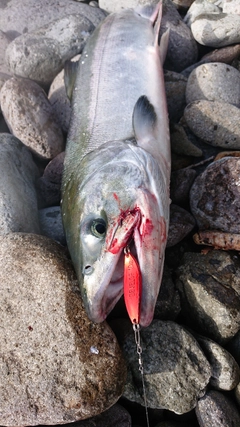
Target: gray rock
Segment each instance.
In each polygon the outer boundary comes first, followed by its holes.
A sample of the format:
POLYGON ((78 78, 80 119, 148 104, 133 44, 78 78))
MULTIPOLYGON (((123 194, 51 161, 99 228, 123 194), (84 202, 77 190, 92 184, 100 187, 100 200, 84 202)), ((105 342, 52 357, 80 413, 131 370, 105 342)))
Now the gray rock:
POLYGON ((158 297, 155 308, 154 318, 164 320, 173 320, 177 317, 181 310, 179 292, 177 291, 174 283, 169 269, 165 263, 163 274, 162 281, 158 297))
POLYGON ((212 368, 212 376, 210 381, 210 385, 211 385, 216 389, 229 391, 234 389, 240 381, 240 370, 239 366, 234 358, 228 351, 218 344, 211 340, 205 337, 201 336, 197 336, 197 339, 207 358, 212 368))
POLYGON ((240 406, 240 383, 236 386, 235 391, 235 395, 238 405, 239 408, 240 406))
POLYGON ((195 225, 195 220, 193 216, 189 212, 182 208, 176 205, 172 204, 170 206, 170 220, 168 238, 167 243, 167 247, 174 246, 186 237, 193 229, 195 225))
POLYGON ((12 77, 11 75, 4 73, 0 72, 0 91, 2 87, 6 81, 12 77))
POLYGON ((222 102, 201 100, 199 101, 195 101, 190 104, 188 104, 184 111, 184 117, 189 127, 195 135, 203 140, 207 143, 217 147, 221 147, 227 149, 240 149, 240 130, 239 126, 240 116, 240 109, 228 103, 222 102))
POLYGON ((170 131, 171 148, 174 153, 182 155, 197 157, 201 157, 203 153, 201 149, 199 149, 196 145, 192 143, 187 134, 184 127, 180 124, 175 124, 171 126, 170 131))
POLYGON ((239 184, 240 164, 240 157, 225 157, 212 163, 206 168, 204 172, 197 177, 190 191, 190 207, 200 229, 205 230, 211 229, 214 230, 220 230, 226 232, 240 234, 240 225, 238 220, 240 211, 239 184))
POLYGON ((194 37, 197 42, 203 45, 216 48, 231 45, 236 43, 240 43, 240 32, 238 31, 240 24, 240 15, 235 15, 223 13, 213 14, 203 14, 198 17, 191 25, 191 30, 194 37))
POLYGON ((54 20, 59 19, 71 14, 81 14, 92 22, 96 27, 106 15, 101 9, 89 6, 86 4, 80 3, 73 0, 58 0, 57 7, 56 6, 56 0, 38 0, 37 2, 34 0, 14 0, 8 0, 1 3, 0 25, 0 29, 8 34, 13 32, 22 34, 30 32, 42 27, 43 26, 54 20))
POLYGON ((52 207, 45 208, 39 210, 39 218, 41 233, 43 235, 53 239, 57 241, 63 245, 66 245, 65 233, 64 233, 60 206, 54 206, 52 207))
POLYGON ((229 65, 214 62, 212 63, 201 65, 194 70, 189 76, 186 89, 186 100, 187 104, 197 100, 203 99, 211 101, 225 102, 240 107, 240 72, 229 65))
POLYGON ((68 132, 70 120, 71 112, 71 107, 69 98, 67 96, 64 81, 64 70, 62 70, 56 77, 53 81, 49 89, 48 98, 54 110, 55 115, 64 133, 68 132))
POLYGON ((61 184, 63 168, 63 164, 65 155, 65 152, 62 152, 53 159, 48 164, 44 170, 43 176, 38 180, 38 188, 40 193, 43 200, 44 205, 50 206, 59 205, 61 198, 61 184))
POLYGON ((138 6, 138 5, 142 6, 147 5, 150 3, 153 4, 157 4, 159 0, 151 0, 151 2, 148 1, 150 0, 140 0, 142 1, 136 0, 119 0, 116 2, 111 1, 113 0, 99 0, 99 7, 105 10, 109 13, 119 12, 123 9, 128 8, 134 8, 138 6))
POLYGON ((11 132, 35 153, 35 154, 44 159, 51 159, 64 150, 64 140, 62 132, 56 120, 53 109, 43 89, 31 80, 18 77, 14 77, 6 81, 0 92, 0 101, 3 114, 6 121, 11 132))
POLYGON ((165 70, 164 75, 165 87, 167 102, 169 117, 169 119, 175 122, 178 122, 182 116, 186 105, 185 94, 187 82, 187 79, 179 73, 165 70))
POLYGON ((194 169, 188 168, 184 168, 186 169, 180 169, 176 171, 173 171, 171 175, 170 193, 170 197, 173 203, 179 204, 187 202, 189 198, 189 195, 190 189, 195 179, 196 175, 196 171, 194 169))
POLYGON ((184 18, 184 22, 190 27, 191 27, 191 25, 196 19, 197 18, 203 14, 207 14, 211 15, 216 13, 217 14, 221 12, 221 9, 216 5, 215 5, 213 1, 205 0, 195 0, 191 5, 184 18))
POLYGON ((240 423, 240 415, 238 410, 234 403, 226 396, 220 392, 211 390, 212 391, 207 392, 205 396, 201 399, 199 401, 196 409, 196 413, 199 424, 200 427, 239 427, 240 423))
POLYGON ((169 37, 169 41, 167 54, 164 66, 166 69, 175 71, 176 72, 180 72, 192 64, 196 62, 198 54, 197 44, 196 43, 189 28, 187 26, 183 21, 180 15, 171 0, 164 0, 163 5, 163 16, 160 31, 161 34, 169 28, 170 32, 169 37))
POLYGON ((178 270, 178 277, 177 286, 180 292, 182 309, 183 315, 191 328, 195 328, 214 340, 219 343, 226 343, 237 333, 240 328, 240 294, 239 290, 240 280, 240 261, 228 252, 213 250, 206 254, 196 253, 185 253, 181 265, 178 270))
POLYGON ((74 424, 74 427, 132 427, 131 418, 129 413, 121 405, 117 404, 115 404, 109 409, 103 413, 92 418, 86 420, 80 421, 74 424))
POLYGON ((8 75, 9 71, 7 64, 5 62, 5 52, 10 42, 9 38, 8 38, 4 32, 0 30, 0 73, 4 73, 8 75))
POLYGON ((38 211, 36 190, 34 185, 38 175, 38 171, 36 166, 28 149, 16 138, 9 134, 2 133, 0 136, 0 168, 1 172, 0 179, 0 234, 2 235, 11 232, 28 232, 39 233, 38 211))
POLYGON ((62 246, 45 237, 26 233, 14 233, 0 238, 1 325, 0 331, 1 363, 0 421, 1 425, 15 426, 49 424, 64 424, 98 415, 116 402, 121 395, 125 379, 125 366, 115 337, 108 325, 104 321, 101 325, 94 324, 88 320, 82 304, 79 288, 73 268, 62 246))
POLYGON ((222 11, 223 13, 232 14, 236 14, 240 15, 240 5, 239 0, 222 0, 222 11))
MULTIPOLYGON (((167 409, 176 413, 181 414, 189 411, 195 407, 199 397, 203 396, 206 387, 209 381, 211 374, 210 366, 195 339, 183 328, 174 322, 166 321, 154 320, 148 328, 141 330, 141 339, 146 391, 148 406, 151 408, 167 409)), ((138 368, 138 356, 136 352, 136 346, 134 339, 133 330, 127 337, 123 346, 123 351, 127 361, 128 367, 128 376, 125 388, 124 395, 129 400, 143 404, 141 375, 138 368)))
POLYGON ((46 87, 49 85, 56 76, 63 68, 65 62, 81 52, 85 44, 86 40, 95 27, 87 18, 79 14, 74 14, 55 20, 35 31, 21 35, 10 43, 6 51, 5 59, 11 73, 22 77, 29 78, 46 87))

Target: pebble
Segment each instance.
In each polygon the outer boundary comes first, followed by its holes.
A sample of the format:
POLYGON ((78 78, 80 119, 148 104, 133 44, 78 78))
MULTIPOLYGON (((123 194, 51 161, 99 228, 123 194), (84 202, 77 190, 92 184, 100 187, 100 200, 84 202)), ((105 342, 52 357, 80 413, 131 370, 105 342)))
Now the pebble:
POLYGON ((44 207, 48 206, 52 206, 60 204, 61 196, 61 183, 62 179, 63 165, 65 155, 65 151, 60 153, 54 159, 49 162, 44 170, 43 175, 39 179, 37 185, 44 207))
POLYGON ((217 391, 209 390, 203 398, 199 400, 196 410, 196 413, 199 424, 200 427, 239 427, 240 423, 240 417, 239 410, 230 398, 223 394, 217 391))
POLYGON ((154 318, 162 320, 175 320, 179 314, 181 310, 180 299, 179 293, 173 281, 172 275, 170 270, 165 263, 163 272, 163 276, 158 298, 155 307, 154 318))
POLYGON ((4 73, 0 72, 0 92, 1 90, 1 89, 4 84, 7 80, 11 78, 11 75, 4 73))
POLYGON ((92 22, 94 26, 97 26, 106 15, 103 10, 88 5, 83 3, 72 0, 64 1, 66 0, 57 0, 57 5, 55 0, 37 0, 39 1, 32 0, 12 0, 4 1, 1 5, 0 24, 0 29, 8 35, 8 36, 13 33, 22 34, 29 33, 38 29, 52 21, 74 14, 81 14, 92 22))
POLYGON ((169 119, 177 123, 179 121, 183 114, 186 103, 185 94, 187 82, 187 78, 183 76, 179 73, 172 71, 165 70, 164 75, 165 86, 169 119))
POLYGON ((218 343, 223 344, 233 338, 240 328, 240 301, 239 280, 240 268, 239 259, 227 252, 213 250, 205 254, 195 253, 185 253, 178 271, 178 277, 177 286, 179 290, 181 298, 182 312, 187 323, 192 328, 197 328, 202 334, 206 335, 218 343))
POLYGON ((170 189, 170 197, 173 203, 178 204, 185 204, 189 199, 189 195, 190 189, 195 179, 196 175, 196 171, 194 169, 188 168, 184 168, 186 169, 181 169, 174 171, 171 174, 170 189))
MULTIPOLYGON (((203 396, 211 375, 211 369, 208 362, 195 339, 182 327, 174 322, 168 321, 154 320, 149 327, 141 331, 142 346, 145 363, 144 367, 145 377, 145 384, 149 408, 167 409, 176 413, 181 414, 189 411, 195 407, 197 403, 197 399, 203 396)), ((136 349, 133 333, 131 331, 125 340, 123 347, 123 352, 127 360, 128 370, 128 374, 124 392, 124 397, 132 401, 143 404, 142 395, 141 375, 138 368, 136 349)))
MULTIPOLYGON (((75 423, 74 427, 132 427, 131 418, 129 413, 120 404, 116 404, 112 406, 112 407, 101 414, 79 422, 75 423)), ((69 425, 65 426, 68 427, 69 425)))
POLYGON ((15 233, 0 237, 1 322, 0 344, 1 348, 1 368, 0 421, 1 425, 21 426, 45 424, 64 424, 100 414, 116 402, 122 393, 125 377, 125 365, 115 337, 106 322, 97 325, 88 320, 81 301, 79 288, 74 271, 64 248, 52 240, 45 237, 26 233, 15 233))
POLYGON ((9 38, 8 38, 4 32, 0 30, 0 73, 4 73, 8 75, 9 71, 7 64, 5 62, 5 52, 10 42, 9 38))
POLYGON ((187 105, 184 112, 184 117, 189 127, 194 134, 205 142, 217 147, 221 147, 225 149, 240 149, 240 130, 239 126, 240 118, 240 109, 228 103, 215 101, 199 100, 187 105))
POLYGON ((239 178, 240 174, 240 157, 225 157, 214 162, 207 166, 204 172, 197 177, 190 191, 190 204, 192 213, 196 220, 198 225, 201 230, 219 230, 224 232, 240 234, 239 214, 240 210, 240 182, 239 178))
POLYGON ((222 0, 222 11, 223 13, 232 14, 236 14, 240 15, 240 5, 239 0, 222 0))
POLYGON ((200 16, 204 14, 209 14, 210 16, 213 14, 217 14, 221 12, 221 9, 211 1, 207 0, 203 0, 197 1, 195 0, 191 5, 186 14, 184 18, 184 22, 190 27, 191 27, 192 23, 200 16))
POLYGON ((210 101, 214 101, 223 102, 235 105, 236 107, 240 107, 240 72, 229 65, 221 63, 215 62, 201 65, 194 70, 190 75, 187 82, 186 91, 186 100, 187 104, 202 99, 210 101))
POLYGON ((45 208, 39 210, 39 218, 41 233, 43 235, 53 239, 57 241, 63 245, 66 245, 65 233, 64 233, 62 221, 61 212, 60 206, 54 206, 52 207, 45 208))
POLYGON ((211 340, 205 337, 201 336, 196 336, 198 341, 212 368, 212 375, 210 381, 210 385, 215 389, 228 391, 232 390, 236 387, 240 380, 240 369, 237 363, 232 355, 228 351, 218 344, 211 340))
POLYGON ((12 232, 40 233, 38 217, 37 196, 34 184, 38 176, 38 170, 33 161, 32 156, 28 149, 16 138, 9 134, 0 133, 0 168, 1 172, 0 179, 0 234, 3 235, 12 232))
POLYGON ((49 90, 48 97, 54 111, 55 115, 58 120, 62 130, 66 135, 69 127, 71 112, 71 106, 69 98, 67 96, 64 81, 64 70, 62 70, 55 78, 52 83, 49 90))
POLYGON ((5 59, 11 73, 23 77, 31 79, 44 87, 48 87, 56 76, 63 68, 65 62, 81 52, 89 35, 95 28, 90 20, 79 14, 74 14, 53 21, 37 30, 21 35, 11 42, 6 50, 5 59))
POLYGON ((203 14, 196 18, 191 25, 191 30, 195 40, 199 43, 203 45, 216 48, 231 45, 236 43, 240 43, 240 33, 238 30, 240 26, 240 15, 235 15, 223 13, 214 13, 210 14, 203 14))
POLYGON ((190 139, 189 139, 184 127, 180 124, 175 124, 171 126, 170 131, 171 148, 174 153, 182 155, 197 157, 201 157, 203 153, 202 152, 197 146, 192 143, 190 139))
POLYGON ((55 117, 53 109, 43 89, 37 84, 31 80, 18 77, 14 77, 6 81, 0 92, 0 102, 3 114, 8 126, 12 133, 34 152, 38 156, 43 159, 50 159, 54 157, 64 149, 64 140, 62 132, 55 117))
POLYGON ((187 211, 181 207, 178 206, 171 203, 170 208, 170 216, 169 233, 167 243, 167 248, 175 245, 185 238, 193 229, 195 225, 195 220, 193 216, 187 211))

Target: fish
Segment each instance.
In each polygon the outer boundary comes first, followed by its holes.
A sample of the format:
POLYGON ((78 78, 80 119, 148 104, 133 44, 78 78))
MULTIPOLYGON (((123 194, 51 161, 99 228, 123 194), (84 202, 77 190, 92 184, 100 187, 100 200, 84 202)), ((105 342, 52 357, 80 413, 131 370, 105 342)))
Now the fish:
POLYGON ((169 124, 166 100, 162 62, 167 50, 167 35, 163 35, 158 43, 162 11, 162 2, 157 5, 124 10, 108 15, 89 37, 81 56, 72 93, 72 112, 67 141, 62 182, 62 197, 61 204, 63 224, 68 248, 77 276, 85 309, 90 319, 94 322, 99 323, 105 320, 123 294, 124 248, 128 247, 137 260, 142 277, 142 290, 139 321, 141 326, 146 327, 152 322, 156 302, 161 284, 169 221, 170 144, 169 139, 169 124))

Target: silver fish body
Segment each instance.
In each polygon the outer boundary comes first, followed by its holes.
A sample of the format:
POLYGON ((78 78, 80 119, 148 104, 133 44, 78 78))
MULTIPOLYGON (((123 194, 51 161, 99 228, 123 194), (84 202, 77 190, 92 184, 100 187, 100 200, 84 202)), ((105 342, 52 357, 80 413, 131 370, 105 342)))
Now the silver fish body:
POLYGON ((89 316, 94 321, 99 322, 103 321, 123 294, 123 248, 130 245, 138 260, 142 277, 142 292, 140 324, 145 327, 151 322, 161 282, 169 218, 170 151, 168 121, 162 68, 157 40, 161 16, 161 3, 154 9, 123 10, 119 13, 109 15, 89 38, 82 55, 73 93, 72 105, 73 111, 67 143, 62 190, 62 214, 68 247, 79 281, 84 303, 89 316))

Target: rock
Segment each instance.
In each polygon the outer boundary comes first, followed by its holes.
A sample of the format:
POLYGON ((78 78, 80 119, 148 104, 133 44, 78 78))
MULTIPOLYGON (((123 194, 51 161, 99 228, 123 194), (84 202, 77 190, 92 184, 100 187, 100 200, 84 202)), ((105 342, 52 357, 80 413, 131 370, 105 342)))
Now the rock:
POLYGON ((237 408, 233 402, 228 397, 221 393, 217 391, 209 390, 203 398, 199 400, 196 410, 196 413, 199 424, 200 427, 222 427, 220 426, 229 427, 238 427, 240 424, 240 417, 239 412, 237 408))
POLYGON ((193 22, 200 16, 204 14, 208 15, 209 13, 210 17, 213 14, 219 14, 221 11, 217 4, 216 6, 213 1, 205 0, 195 0, 191 5, 184 18, 184 22, 190 27, 193 22))
POLYGON ((18 37, 10 43, 6 51, 5 59, 11 73, 16 75, 34 80, 45 88, 50 85, 52 81, 63 68, 65 62, 81 52, 85 44, 86 40, 95 27, 87 18, 79 14, 73 14, 49 23, 39 29, 29 33, 24 34, 18 37))
MULTIPOLYGON (((195 339, 183 328, 174 322, 166 321, 154 320, 148 328, 141 330, 141 343, 144 361, 144 376, 148 405, 149 408, 167 409, 176 413, 181 414, 189 411, 196 406, 197 399, 203 395, 211 375, 211 369, 204 355, 200 349, 195 339)), ((123 350, 128 366, 128 375, 124 395, 129 400, 143 404, 141 375, 138 368, 138 357, 136 351, 136 346, 133 331, 127 337, 123 346, 123 350)))
POLYGON ((236 45, 224 47, 219 49, 216 49, 203 56, 200 61, 194 64, 182 71, 181 75, 188 77, 193 70, 199 66, 203 64, 214 62, 230 64, 234 61, 234 59, 238 58, 240 54, 240 44, 236 44, 236 45))
POLYGON ((167 243, 167 248, 175 245, 178 243, 191 232, 195 225, 195 220, 193 216, 189 212, 182 208, 176 205, 172 204, 170 206, 170 218, 169 231, 167 243))
POLYGON ((17 426, 47 424, 64 424, 100 414, 116 402, 122 393, 125 377, 125 366, 115 337, 106 322, 97 325, 89 321, 84 310, 76 277, 71 263, 61 245, 45 237, 31 234, 14 233, 0 238, 0 264, 1 296, 1 365, 0 421, 1 425, 17 426))
POLYGON ((240 15, 234 15, 223 13, 201 14, 191 25, 191 30, 194 37, 197 42, 203 45, 216 48, 231 45, 236 43, 240 43, 240 33, 238 29, 240 25, 240 15))
POLYGON ((215 341, 221 344, 225 343, 231 339, 237 333, 240 328, 240 266, 238 258, 226 252, 212 250, 206 254, 194 253, 185 253, 183 257, 181 265, 178 270, 178 276, 177 287, 180 291, 182 310, 184 317, 191 328, 194 328, 215 341))
POLYGON ((158 297, 155 308, 154 317, 155 319, 168 320, 175 320, 181 310, 180 301, 180 297, 172 278, 171 273, 169 269, 165 263, 164 267, 162 281, 158 297))
POLYGON ((5 119, 11 132, 35 153, 35 154, 44 159, 51 159, 64 150, 64 140, 62 132, 56 120, 53 109, 44 91, 36 83, 31 80, 18 77, 14 77, 6 81, 0 93, 0 99, 2 111, 5 119))
POLYGON ((235 233, 240 234, 240 225, 238 220, 240 209, 239 186, 240 162, 240 157, 225 157, 210 164, 203 173, 198 176, 192 186, 190 193, 190 207, 200 229, 203 230, 218 230, 229 233, 235 233))
POLYGON ((182 116, 186 105, 185 94, 187 82, 187 79, 179 73, 174 72, 165 70, 164 73, 165 88, 167 101, 168 111, 169 115, 169 119, 175 122, 178 122, 182 116))
POLYGON ((236 388, 235 391, 235 395, 238 405, 238 409, 240 405, 240 383, 239 383, 236 388))
POLYGON ((0 73, 4 73, 8 75, 9 71, 8 67, 5 61, 5 52, 10 42, 9 38, 8 38, 4 32, 0 30, 0 73))
POLYGON ((214 146, 226 149, 240 149, 240 131, 239 127, 240 115, 240 109, 228 103, 213 101, 201 100, 199 101, 195 101, 187 105, 184 112, 184 117, 189 127, 194 134, 205 142, 214 146))
POLYGON ((101 9, 91 7, 86 4, 80 3, 73 0, 67 0, 67 4, 65 0, 58 0, 57 7, 56 6, 56 0, 38 0, 38 3, 34 0, 21 0, 21 4, 18 0, 7 0, 1 5, 0 24, 0 29, 8 35, 13 32, 17 32, 21 34, 28 33, 42 27, 50 22, 67 16, 73 14, 81 14, 92 22, 94 26, 97 26, 106 15, 101 9))
POLYGON ((170 197, 173 203, 178 204, 185 203, 188 201, 190 189, 195 179, 196 175, 196 171, 194 169, 188 168, 184 168, 186 169, 180 169, 176 171, 173 171, 171 175, 170 188, 170 197))
POLYGON ((74 424, 74 427, 96 427, 94 426, 101 427, 132 427, 131 418, 129 413, 121 405, 117 404, 116 404, 109 409, 101 414, 94 417, 86 420, 80 421, 74 424))
POLYGON ((63 165, 65 154, 65 152, 61 152, 63 153, 58 154, 54 159, 49 162, 45 169, 42 177, 38 181, 38 188, 45 205, 50 206, 59 205, 61 198, 61 183, 62 179, 63 165))
POLYGON ((189 8, 193 2, 195 0, 173 0, 173 2, 177 7, 177 8, 185 10, 189 8))
POLYGON ((0 181, 0 234, 3 235, 12 232, 28 232, 39 233, 39 226, 36 189, 34 185, 38 175, 38 170, 32 159, 31 153, 18 139, 11 135, 2 133, 0 136, 0 168, 1 172, 0 181))
POLYGON ((51 238, 57 241, 63 245, 66 245, 65 233, 64 233, 62 221, 61 212, 60 206, 53 206, 55 207, 50 207, 42 209, 39 210, 39 218, 41 233, 43 235, 51 238))
POLYGON ((240 72, 231 66, 221 63, 212 63, 201 65, 194 70, 190 75, 187 82, 186 93, 186 100, 187 104, 202 99, 213 101, 224 102, 235 105, 236 107, 240 107, 240 72))
POLYGON ((0 91, 2 87, 7 80, 11 78, 12 77, 8 74, 7 74, 0 72, 0 91))
POLYGON ((202 336, 196 336, 198 341, 212 368, 212 376, 210 381, 210 385, 216 389, 223 390, 232 390, 236 387, 240 380, 240 369, 237 363, 233 357, 229 352, 219 345, 213 341, 209 339, 202 336))
POLYGON ((171 148, 174 153, 189 156, 197 157, 201 157, 203 153, 202 154, 202 150, 192 143, 188 137, 184 128, 184 127, 179 124, 174 124, 171 128, 170 130, 171 148))
POLYGON ((232 14, 236 14, 240 15, 240 5, 238 0, 222 0, 222 11, 223 13, 232 14))
POLYGON ((169 41, 167 54, 164 66, 167 70, 171 70, 176 72, 180 72, 192 64, 196 62, 198 54, 197 44, 196 43, 189 28, 187 26, 183 21, 180 15, 171 0, 164 0, 163 5, 163 15, 160 32, 162 34, 168 29, 170 30, 169 37, 169 41))
POLYGON ((155 426, 153 427, 192 427, 192 424, 190 423, 181 423, 173 421, 163 421, 159 423, 155 426))
POLYGON ((63 132, 66 133, 68 132, 70 120, 71 112, 71 106, 70 101, 67 96, 64 81, 64 70, 62 70, 56 77, 53 81, 49 89, 48 98, 53 108, 56 117, 60 125, 63 132))
MULTIPOLYGON (((111 1, 113 0, 99 0, 99 6, 100 8, 105 10, 109 13, 113 13, 121 11, 122 9, 129 8, 134 8, 138 6, 138 5, 143 6, 147 4, 149 4, 149 0, 140 0, 142 1, 136 0, 119 0, 116 2, 111 1)), ((151 0, 151 4, 157 4, 159 0, 151 0)))

